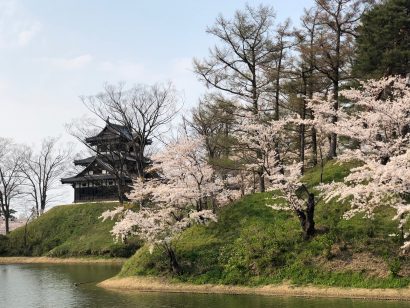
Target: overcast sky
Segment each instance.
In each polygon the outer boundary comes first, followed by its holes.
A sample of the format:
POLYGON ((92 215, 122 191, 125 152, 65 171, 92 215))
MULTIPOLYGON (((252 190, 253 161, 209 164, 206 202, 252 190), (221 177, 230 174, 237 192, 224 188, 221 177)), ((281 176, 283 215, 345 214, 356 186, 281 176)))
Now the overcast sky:
POLYGON ((282 21, 289 17, 297 24, 304 8, 312 5, 313 0, 282 0, 260 1, 225 0, 62 0, 0 0, 0 136, 12 138, 18 142, 33 144, 48 136, 62 136, 64 140, 69 140, 63 125, 87 113, 78 96, 97 94, 105 83, 116 83, 123 81, 130 85, 141 83, 150 84, 163 81, 172 81, 185 97, 185 108, 195 105, 204 88, 192 73, 192 57, 206 57, 209 48, 215 43, 214 39, 205 33, 206 27, 212 25, 219 12, 228 17, 247 3, 254 5, 261 3, 273 6, 277 14, 277 20, 282 21))

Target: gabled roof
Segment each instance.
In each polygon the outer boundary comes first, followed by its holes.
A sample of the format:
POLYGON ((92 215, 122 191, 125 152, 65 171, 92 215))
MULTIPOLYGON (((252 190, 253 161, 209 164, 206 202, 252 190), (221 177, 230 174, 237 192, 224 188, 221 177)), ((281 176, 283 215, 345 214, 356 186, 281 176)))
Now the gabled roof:
POLYGON ((125 126, 112 123, 107 118, 105 127, 96 135, 95 136, 86 138, 85 141, 88 143, 96 143, 100 141, 105 141, 120 138, 124 139, 127 141, 132 141, 133 139, 133 135, 131 131, 125 126))
POLYGON ((78 165, 85 166, 89 165, 90 163, 94 161, 95 157, 96 156, 92 156, 82 159, 74 160, 74 165, 78 165))
MULTIPOLYGON (((92 160, 87 166, 87 167, 76 175, 72 177, 66 178, 61 179, 61 183, 64 184, 68 184, 81 181, 96 180, 111 179, 115 179, 115 177, 112 173, 113 170, 111 166, 102 160, 95 156, 94 156, 92 160), (108 171, 108 174, 96 174, 90 175, 89 176, 88 171, 93 168, 95 163, 96 163, 103 168, 103 169, 108 171)), ((128 177, 124 175, 124 178, 128 178, 128 177)))
MULTIPOLYGON (((93 162, 97 156, 101 162, 102 161, 103 163, 104 158, 108 158, 105 160, 113 161, 117 161, 121 159, 123 159, 129 162, 133 162, 135 163, 137 158, 133 155, 128 154, 124 156, 121 156, 117 153, 108 153, 110 154, 96 153, 99 155, 95 156, 96 155, 92 156, 82 159, 74 160, 74 165, 78 166, 87 166, 93 162)), ((147 157, 143 159, 147 160, 147 157)))
POLYGON ((116 179, 114 175, 108 174, 98 174, 100 175, 95 175, 77 176, 66 178, 61 179, 61 183, 64 184, 71 184, 76 182, 80 182, 94 180, 114 180, 116 179))

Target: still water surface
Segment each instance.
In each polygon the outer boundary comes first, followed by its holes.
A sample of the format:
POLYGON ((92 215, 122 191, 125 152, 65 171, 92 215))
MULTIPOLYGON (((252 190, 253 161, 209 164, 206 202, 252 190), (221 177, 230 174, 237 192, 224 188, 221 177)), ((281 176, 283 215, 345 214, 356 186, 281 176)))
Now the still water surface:
POLYGON ((335 299, 319 299, 280 297, 272 297, 248 295, 194 294, 121 292, 107 291, 96 286, 97 283, 116 274, 119 270, 119 266, 105 265, 28 265, 0 265, 0 308, 41 307, 59 308, 72 307, 80 308, 85 307, 113 307, 168 308, 186 307, 191 308, 228 308, 249 307, 253 308, 262 307, 309 308, 343 308, 347 307, 362 308, 397 308, 410 307, 410 303, 394 301, 370 301, 335 299))

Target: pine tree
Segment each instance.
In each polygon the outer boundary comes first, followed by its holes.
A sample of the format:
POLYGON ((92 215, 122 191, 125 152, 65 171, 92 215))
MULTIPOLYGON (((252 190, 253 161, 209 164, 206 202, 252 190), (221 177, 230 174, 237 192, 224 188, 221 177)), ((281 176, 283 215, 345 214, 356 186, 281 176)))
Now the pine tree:
POLYGON ((362 17, 362 25, 358 28, 357 47, 357 58, 354 67, 354 72, 357 77, 363 78, 377 78, 390 75, 399 75, 403 76, 410 73, 410 0, 387 0, 375 6, 362 17))

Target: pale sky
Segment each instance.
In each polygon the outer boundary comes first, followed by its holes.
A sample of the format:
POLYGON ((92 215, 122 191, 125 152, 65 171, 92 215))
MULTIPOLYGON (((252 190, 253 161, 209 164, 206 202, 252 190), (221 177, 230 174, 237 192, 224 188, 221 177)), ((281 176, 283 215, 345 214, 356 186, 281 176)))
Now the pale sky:
POLYGON ((273 6, 277 15, 277 21, 282 21, 289 17, 296 26, 305 7, 310 7, 314 0, 273 0, 269 1, 215 0, 79 0, 0 0, 0 136, 12 138, 17 142, 35 144, 46 136, 62 136, 64 140, 70 140, 63 125, 88 113, 79 99, 79 95, 90 95, 98 93, 105 83, 116 83, 123 81, 130 85, 141 83, 151 84, 157 82, 172 81, 185 98, 184 107, 188 109, 195 104, 205 89, 192 72, 192 57, 207 57, 209 47, 215 45, 215 40, 205 32, 207 26, 211 26, 220 12, 227 17, 232 16, 235 10, 244 8, 245 4, 256 5, 261 3, 273 6))

